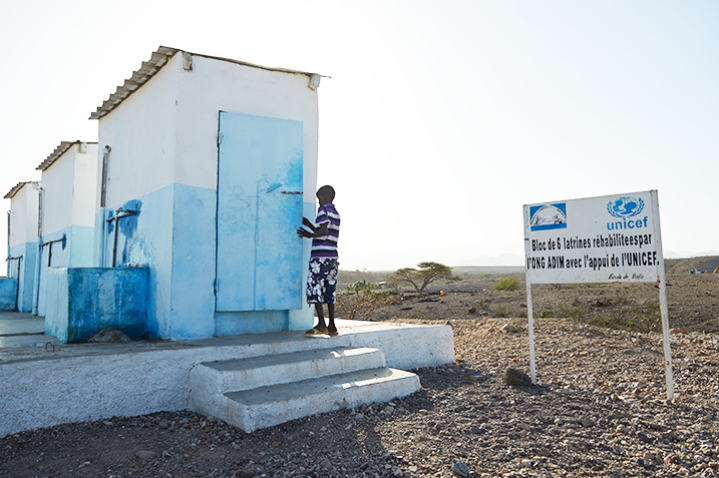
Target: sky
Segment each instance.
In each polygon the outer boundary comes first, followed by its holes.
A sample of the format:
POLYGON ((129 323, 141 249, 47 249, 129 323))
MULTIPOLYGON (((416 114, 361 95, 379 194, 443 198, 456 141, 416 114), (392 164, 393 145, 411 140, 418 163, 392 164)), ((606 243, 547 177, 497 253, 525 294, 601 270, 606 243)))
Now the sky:
MULTIPOLYGON (((87 117, 161 45, 209 55, 327 75, 318 90, 320 115, 318 184, 332 184, 337 192, 335 203, 343 219, 339 245, 341 269, 392 270, 430 260, 450 265, 521 265, 524 254, 522 205, 526 204, 658 189, 665 257, 719 254, 719 221, 716 214, 719 168, 719 4, 715 1, 610 0, 382 1, 215 1, 40 1, 0 3, 0 44, 4 45, 0 79, 0 198, 19 182, 41 179, 37 166, 64 140, 97 141, 97 122, 87 117)), ((7 220, 0 221, 0 237, 7 238, 7 220)), ((10 209, 10 200, 2 200, 3 212, 10 209)))

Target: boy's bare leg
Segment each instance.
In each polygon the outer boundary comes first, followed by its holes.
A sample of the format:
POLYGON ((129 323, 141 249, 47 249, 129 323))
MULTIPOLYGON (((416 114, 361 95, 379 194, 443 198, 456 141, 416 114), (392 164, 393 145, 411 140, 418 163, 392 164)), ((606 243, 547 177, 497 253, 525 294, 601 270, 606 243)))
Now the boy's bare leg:
MULTIPOLYGON (((318 318, 318 324, 314 328, 319 331, 327 331, 328 328, 325 322, 323 307, 321 303, 315 303, 315 311, 318 318)), ((330 311, 330 316, 333 317, 333 309, 331 313, 330 311)), ((331 320, 333 324, 333 319, 331 319, 331 320)))
POLYGON ((337 330, 334 320, 335 320, 335 314, 334 316, 335 308, 335 304, 327 304, 328 308, 329 321, 328 330, 331 332, 336 332, 337 330))

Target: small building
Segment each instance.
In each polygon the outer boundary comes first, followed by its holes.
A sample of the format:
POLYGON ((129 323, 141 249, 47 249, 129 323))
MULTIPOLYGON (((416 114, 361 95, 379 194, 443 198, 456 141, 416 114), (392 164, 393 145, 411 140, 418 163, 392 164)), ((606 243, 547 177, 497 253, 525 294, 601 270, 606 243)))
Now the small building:
POLYGON ((94 250, 95 267, 148 267, 149 271, 148 335, 176 340, 193 339, 236 334, 310 328, 314 317, 305 300, 304 287, 310 244, 296 236, 303 217, 314 218, 318 143, 318 74, 269 67, 161 47, 90 116, 99 120, 99 157, 94 250))
POLYGON ((41 189, 39 201, 39 240, 34 297, 33 313, 40 316, 45 316, 47 274, 49 267, 90 267, 93 262, 93 251, 98 152, 96 142, 64 141, 36 168, 42 172, 41 189))
POLYGON ((38 229, 38 203, 40 186, 39 182, 20 182, 3 197, 11 200, 11 207, 8 218, 8 248, 7 277, 15 279, 15 288, 12 300, 15 309, 21 312, 31 312, 36 262, 38 229))

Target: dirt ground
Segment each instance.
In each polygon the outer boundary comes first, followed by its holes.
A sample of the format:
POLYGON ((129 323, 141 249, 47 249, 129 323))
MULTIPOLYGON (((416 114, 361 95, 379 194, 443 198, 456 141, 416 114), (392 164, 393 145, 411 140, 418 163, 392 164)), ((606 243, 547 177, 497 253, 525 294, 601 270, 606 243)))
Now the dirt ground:
MULTIPOLYGON (((461 281, 432 283, 426 293, 420 294, 406 284, 397 289, 386 287, 392 303, 374 313, 371 320, 387 320, 395 318, 426 319, 441 317, 454 320, 482 317, 527 317, 526 285, 522 274, 482 274, 460 273, 461 281), (513 291, 497 291, 492 288, 504 277, 517 278, 520 287, 513 291)), ((537 317, 572 318, 583 323, 622 330, 645 332, 661 330, 661 317, 659 305, 659 285, 649 283, 627 284, 617 283, 602 284, 532 285, 533 315, 537 317)), ((681 329, 691 332, 719 333, 719 274, 669 274, 667 278, 667 298, 671 329, 681 329)), ((386 275, 355 273, 346 273, 340 285, 340 289, 364 276, 382 282, 386 275)))
MULTIPOLYGON (((318 415, 247 434, 217 420, 188 412, 165 412, 136 417, 110 417, 96 422, 68 424, 0 438, 0 475, 16 477, 372 477, 477 477, 716 476, 719 472, 719 332, 717 302, 719 275, 669 274, 668 295, 672 329, 672 346, 675 400, 667 403, 660 325, 657 329, 658 290, 652 285, 589 285, 533 287, 538 387, 518 388, 505 385, 501 376, 507 366, 529 373, 526 305, 523 281, 517 291, 496 291, 491 288, 506 274, 465 274, 462 281, 435 284, 422 296, 402 287, 390 296, 395 303, 377 311, 372 319, 450 325, 454 328, 456 364, 417 370, 423 390, 395 401, 318 415)), ((342 273, 343 286, 364 277, 378 283, 383 274, 342 273)))

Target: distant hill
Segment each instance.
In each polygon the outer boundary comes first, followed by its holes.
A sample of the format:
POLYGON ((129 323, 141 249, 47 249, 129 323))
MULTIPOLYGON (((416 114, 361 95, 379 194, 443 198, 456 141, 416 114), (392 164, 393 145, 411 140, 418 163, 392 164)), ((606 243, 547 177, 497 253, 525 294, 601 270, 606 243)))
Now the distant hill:
POLYGON ((712 273, 719 265, 719 256, 701 256, 682 259, 665 259, 667 274, 688 274, 692 270, 704 271, 710 273, 712 273))

